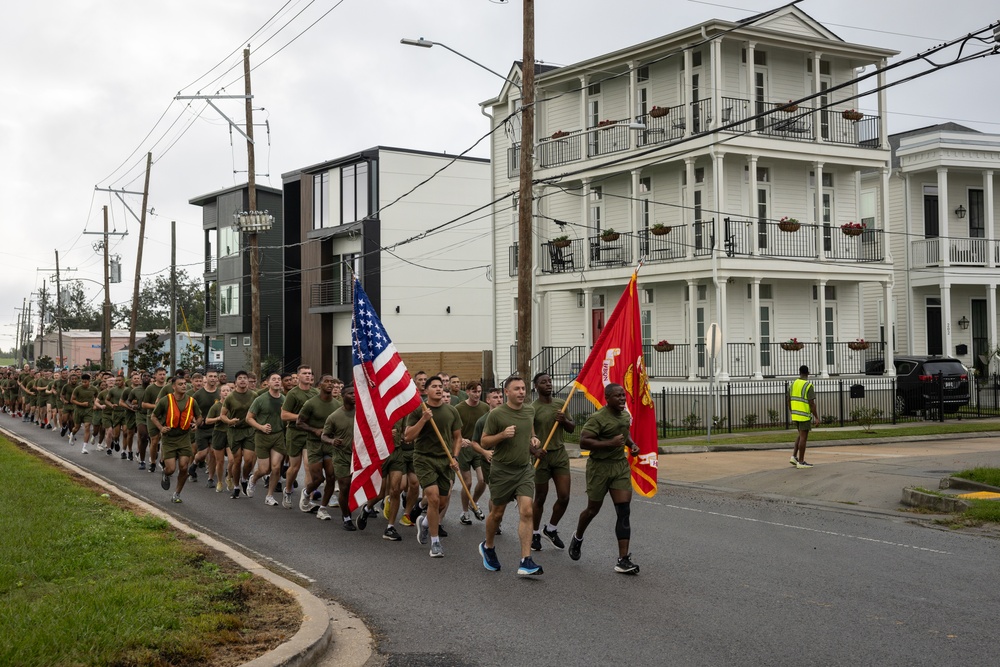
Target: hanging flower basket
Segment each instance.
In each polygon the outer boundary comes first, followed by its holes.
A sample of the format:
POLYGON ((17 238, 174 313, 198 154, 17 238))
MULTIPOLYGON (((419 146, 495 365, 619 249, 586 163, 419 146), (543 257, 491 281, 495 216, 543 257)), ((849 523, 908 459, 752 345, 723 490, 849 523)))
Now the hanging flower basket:
POLYGON ((847 343, 848 348, 853 351, 861 351, 869 349, 869 343, 863 339, 859 339, 855 341, 851 341, 847 343))
POLYGON ((612 242, 617 241, 620 237, 620 233, 616 232, 610 229, 603 232, 600 237, 602 241, 607 242, 612 242))
POLYGON ((564 137, 569 136, 569 132, 559 130, 552 134, 551 137, 552 140, 556 140, 564 137))
POLYGON ((793 113, 799 110, 798 105, 791 100, 786 104, 777 108, 781 111, 788 113, 793 113))
POLYGON ((650 231, 653 235, 660 236, 668 234, 672 231, 672 227, 661 224, 654 224, 650 229, 650 231))
POLYGON ((649 116, 652 118, 660 118, 668 115, 670 111, 669 107, 660 107, 654 106, 649 112, 649 116))
POLYGON ((603 129, 610 129, 617 125, 617 121, 608 119, 597 122, 597 127, 603 129))
POLYGON ((841 229, 844 234, 851 237, 860 236, 865 230, 867 226, 863 223, 849 222, 841 225, 841 229))
POLYGON ((801 226, 800 222, 794 218, 784 217, 779 220, 778 225, 779 229, 783 232, 797 232, 801 226))
POLYGON ((571 240, 567 239, 558 238, 551 241, 551 245, 557 248, 565 248, 571 245, 571 240))
POLYGON ((782 342, 781 341, 780 346, 783 350, 790 351, 798 351, 803 349, 804 345, 802 342, 798 342, 796 338, 793 338, 788 341, 782 342))
POLYGON ((674 345, 665 340, 662 340, 654 344, 654 349, 658 352, 670 352, 674 350, 674 345))
POLYGON ((853 109, 842 111, 842 117, 847 120, 855 122, 862 120, 864 116, 862 113, 853 109))

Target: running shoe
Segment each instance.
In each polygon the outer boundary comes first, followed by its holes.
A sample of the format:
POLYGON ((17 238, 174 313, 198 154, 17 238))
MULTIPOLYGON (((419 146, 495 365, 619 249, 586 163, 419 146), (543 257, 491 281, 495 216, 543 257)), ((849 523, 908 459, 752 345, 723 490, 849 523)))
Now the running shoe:
POLYGON ((405 515, 401 518, 400 522, 402 526, 407 527, 413 526, 413 522, 409 517, 408 515, 405 515))
POLYGON ((151 462, 148 467, 148 471, 151 473, 155 473, 156 469, 156 464, 155 462, 151 462))
POLYGON ((630 561, 631 555, 630 553, 625 556, 618 558, 614 570, 619 573, 634 575, 639 574, 639 566, 630 561))
POLYGON ((133 461, 134 457, 134 455, 132 451, 128 451, 130 452, 127 452, 127 460, 129 461, 133 461))
POLYGON ((162 472, 161 475, 160 485, 163 490, 169 490, 170 486, 170 477, 164 472, 162 472))
POLYGON ((431 558, 444 558, 443 548, 440 542, 435 542, 431 544, 429 554, 431 558))
POLYGON ((343 522, 343 529, 349 532, 353 532, 357 530, 356 526, 350 518, 349 518, 343 522))
POLYGON ((357 526, 358 530, 364 531, 366 529, 368 520, 368 512, 366 507, 362 507, 361 511, 358 516, 357 521, 357 526))
POLYGON ((320 507, 316 513, 316 519, 326 521, 333 519, 326 507, 320 507))
POLYGON ((542 551, 541 534, 537 533, 533 533, 530 547, 532 551, 542 551))
POLYGON ((220 493, 222 492, 224 487, 223 483, 221 481, 217 482, 215 487, 216 493, 220 493))
POLYGON ((424 509, 419 502, 415 502, 413 506, 407 515, 411 522, 416 522, 417 518, 421 515, 424 509))
POLYGON ((388 521, 389 519, 389 514, 390 504, 386 502, 387 503, 383 503, 382 512, 384 519, 388 521))
POLYGON ((210 489, 215 488, 216 486, 216 482, 214 479, 210 478, 207 480, 207 484, 206 487, 210 489))
POLYGON ((806 461, 800 461, 802 462, 797 462, 796 467, 797 468, 801 469, 814 467, 813 464, 805 462, 806 461))
POLYGON ((180 504, 183 502, 179 495, 180 494, 174 493, 171 498, 171 502, 176 504, 180 504))
POLYGON ((559 536, 557 530, 550 531, 544 527, 541 533, 545 538, 549 540, 554 547, 559 550, 563 550, 566 546, 559 536))
POLYGON ((483 559, 484 568, 490 571, 498 571, 501 569, 501 565, 498 559, 494 548, 487 548, 485 542, 480 542, 478 549, 483 559))
POLYGON ((143 471, 146 469, 146 465, 145 461, 140 461, 138 465, 138 470, 143 471))
POLYGON ((128 459, 127 453, 125 452, 121 452, 120 457, 120 459, 124 461, 128 459))
POLYGON ((382 538, 389 541, 401 541, 402 539, 401 535, 396 530, 394 526, 388 526, 384 532, 382 538))
POLYGON ((112 456, 113 452, 111 448, 107 448, 106 451, 107 456, 112 456))
POLYGON ((473 510, 473 513, 477 520, 482 521, 486 520, 485 519, 485 515, 481 509, 477 507, 473 510))
POLYGON ((422 521, 417 521, 417 539, 419 544, 424 545, 428 543, 429 533, 429 526, 422 521))
POLYGON ((467 512, 463 512, 460 516, 459 521, 462 525, 470 525, 473 523, 469 517, 467 512))
POLYGON ((521 559, 517 573, 518 575, 525 576, 537 576, 543 574, 543 568, 534 562, 530 556, 521 559))
POLYGON ((246 480, 241 480, 240 485, 244 494, 249 495, 247 491, 248 485, 246 480))
POLYGON ((232 479, 231 476, 227 475, 225 480, 226 490, 230 491, 234 488, 234 484, 232 479))
POLYGON ((312 512, 314 505, 310 499, 308 494, 304 488, 300 496, 299 507, 300 511, 307 513, 312 512))
POLYGON ((81 454, 89 454, 87 443, 85 442, 82 446, 81 454))
MULTIPOLYGON (((337 490, 335 490, 330 502, 329 506, 334 508, 339 507, 339 494, 337 490)), ((322 497, 322 496, 318 490, 313 493, 313 500, 317 500, 322 497)))
POLYGON ((267 506, 278 506, 279 502, 271 495, 266 496, 264 504, 267 506))
POLYGON ((789 462, 793 467, 797 467, 798 462, 794 455, 792 457, 791 455, 789 462))
POLYGON ((283 493, 282 506, 285 509, 291 509, 293 505, 292 493, 283 493))
POLYGON ((444 527, 439 525, 439 537, 443 538, 448 537, 448 533, 444 528, 444 527))
POLYGON ((240 497, 240 486, 239 488, 238 486, 233 488, 233 493, 229 497, 235 500, 240 497))
POLYGON ((582 540, 578 539, 575 534, 571 538, 571 540, 568 551, 569 555, 572 560, 579 560, 581 556, 582 540))
POLYGON ((197 465, 193 463, 188 466, 187 472, 192 482, 197 482, 198 480, 197 469, 197 465))
POLYGON ((252 474, 249 480, 244 487, 244 491, 248 498, 253 498, 255 493, 256 479, 254 475, 252 474))

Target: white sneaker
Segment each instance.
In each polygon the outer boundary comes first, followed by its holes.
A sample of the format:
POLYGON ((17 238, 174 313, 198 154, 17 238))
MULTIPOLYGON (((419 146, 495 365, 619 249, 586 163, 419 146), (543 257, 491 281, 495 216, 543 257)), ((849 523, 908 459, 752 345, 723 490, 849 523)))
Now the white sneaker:
POLYGON ((291 509, 293 505, 292 498, 292 493, 283 493, 282 507, 286 509, 291 509))
POLYGON ((299 507, 300 511, 307 513, 312 512, 313 504, 306 490, 303 488, 300 496, 299 507))
POLYGON ((278 506, 279 504, 277 500, 271 495, 267 495, 265 499, 265 505, 270 506, 278 506))
POLYGON ((249 499, 254 497, 256 481, 254 474, 251 474, 246 489, 246 494, 249 499))
POLYGON ((332 518, 328 511, 326 507, 320 507, 316 514, 316 518, 320 520, 331 520, 332 518))
POLYGON ((334 494, 331 499, 329 506, 334 508, 339 507, 339 501, 338 499, 339 491, 335 489, 334 494))
POLYGON ((87 443, 85 442, 82 446, 81 454, 87 454, 89 453, 87 443))

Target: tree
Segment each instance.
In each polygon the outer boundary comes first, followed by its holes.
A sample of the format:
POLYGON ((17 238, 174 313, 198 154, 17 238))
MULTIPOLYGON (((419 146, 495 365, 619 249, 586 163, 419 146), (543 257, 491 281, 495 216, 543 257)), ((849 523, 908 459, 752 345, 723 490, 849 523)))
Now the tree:
POLYGON ((53 370, 55 366, 54 360, 48 355, 44 355, 37 359, 35 366, 38 370, 49 371, 53 370))
MULTIPOLYGON (((95 304, 95 299, 89 298, 80 280, 65 281, 61 288, 63 303, 61 318, 62 330, 79 329, 91 331, 101 330, 103 323, 103 316, 100 309, 95 304)), ((39 295, 39 300, 46 313, 46 322, 44 326, 44 332, 49 333, 56 331, 59 322, 59 311, 56 301, 55 290, 46 290, 39 295)))
POLYGON ((135 352, 131 356, 129 362, 129 370, 151 371, 158 366, 165 365, 169 362, 169 354, 162 352, 162 343, 159 336, 154 333, 148 333, 144 340, 137 343, 135 352))
MULTIPOLYGON (((152 279, 145 279, 140 286, 137 330, 167 329, 170 325, 170 282, 169 275, 160 274, 152 279)), ((202 332, 204 324, 205 305, 204 282, 190 277, 184 269, 178 269, 177 276, 178 329, 183 330, 181 313, 185 316, 191 332, 202 332)), ((113 318, 127 326, 131 315, 131 303, 116 308, 113 318)))

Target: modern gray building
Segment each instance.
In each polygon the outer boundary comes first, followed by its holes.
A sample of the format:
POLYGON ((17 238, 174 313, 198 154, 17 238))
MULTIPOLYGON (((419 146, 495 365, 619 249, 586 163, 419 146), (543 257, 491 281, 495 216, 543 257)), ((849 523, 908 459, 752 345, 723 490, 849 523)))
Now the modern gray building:
MULTIPOLYGON (((246 183, 193 198, 188 203, 201 207, 204 233, 205 262, 204 273, 206 306, 204 324, 206 365, 222 370, 231 376, 240 369, 250 370, 252 321, 250 257, 248 250, 248 235, 237 231, 234 226, 234 214, 249 210, 249 186, 246 183)), ((267 366, 268 359, 278 359, 284 367, 283 302, 283 231, 282 190, 258 185, 256 189, 258 211, 267 211, 275 217, 272 229, 258 234, 260 258, 260 313, 256 314, 260 321, 262 366, 267 366)))

